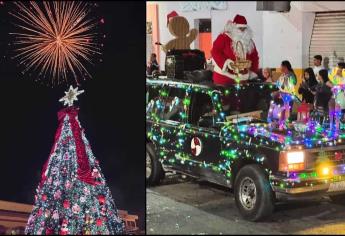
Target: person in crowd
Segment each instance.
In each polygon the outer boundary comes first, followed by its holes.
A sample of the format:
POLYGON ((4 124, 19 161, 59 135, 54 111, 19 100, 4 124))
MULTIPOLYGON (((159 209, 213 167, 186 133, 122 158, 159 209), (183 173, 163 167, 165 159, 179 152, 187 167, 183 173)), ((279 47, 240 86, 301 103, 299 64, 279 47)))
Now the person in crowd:
POLYGON ((311 92, 318 83, 316 79, 315 75, 312 68, 306 68, 304 71, 303 79, 301 84, 298 90, 298 93, 302 95, 302 101, 304 101, 307 103, 313 104, 314 102, 314 94, 311 92))
POLYGON ((315 90, 311 92, 315 95, 314 106, 316 110, 321 110, 327 112, 329 109, 329 102, 332 96, 332 92, 331 89, 332 85, 328 77, 328 71, 324 69, 323 69, 318 72, 317 79, 318 83, 315 87, 315 90))
MULTIPOLYGON (((339 112, 341 109, 342 116, 344 116, 345 110, 345 93, 343 89, 335 93, 335 91, 333 91, 333 95, 329 102, 330 118, 333 118, 334 112, 338 110, 339 112)), ((331 84, 328 86, 332 88, 335 85, 345 84, 345 79, 343 75, 343 69, 345 69, 345 63, 343 62, 339 62, 341 63, 338 63, 336 74, 331 79, 331 84)))
POLYGON ((325 69, 324 68, 322 65, 322 56, 320 55, 315 55, 314 58, 314 65, 313 70, 316 77, 318 73, 321 69, 325 69))
POLYGON ((159 65, 157 61, 157 55, 154 53, 152 53, 150 57, 150 60, 147 67, 147 73, 148 75, 152 75, 154 71, 159 71, 159 65))
POLYGON ((333 77, 331 82, 333 83, 331 84, 345 84, 345 79, 342 72, 345 68, 345 63, 343 62, 339 62, 337 68, 335 76, 333 77))
POLYGON ((282 74, 277 81, 277 85, 279 89, 283 92, 292 93, 294 92, 294 86, 296 85, 297 81, 296 76, 292 68, 291 64, 288 60, 284 60, 281 64, 281 70, 282 74))
POLYGON ((292 68, 291 64, 288 60, 284 60, 281 64, 281 70, 282 74, 281 75, 276 82, 276 84, 279 90, 272 93, 273 98, 275 102, 279 104, 283 103, 284 108, 285 112, 285 119, 288 119, 293 106, 293 95, 295 95, 295 86, 297 82, 296 76, 292 68))
POLYGON ((206 70, 209 70, 213 72, 214 69, 213 60, 211 56, 210 58, 206 60, 206 70))
POLYGON ((263 81, 266 82, 273 82, 272 77, 272 72, 270 68, 264 68, 263 70, 262 68, 262 73, 263 81))

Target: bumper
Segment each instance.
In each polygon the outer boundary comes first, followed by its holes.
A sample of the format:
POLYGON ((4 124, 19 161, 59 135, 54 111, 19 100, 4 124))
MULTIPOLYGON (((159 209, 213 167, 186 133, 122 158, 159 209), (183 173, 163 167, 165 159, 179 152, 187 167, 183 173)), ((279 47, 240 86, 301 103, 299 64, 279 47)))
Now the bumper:
POLYGON ((273 191, 281 193, 292 194, 297 194, 315 192, 327 192, 330 186, 330 184, 318 184, 320 185, 302 187, 288 188, 284 188, 277 186, 273 186, 273 191))
POLYGON ((345 164, 333 166, 330 174, 326 176, 319 176, 315 170, 309 170, 305 172, 301 173, 294 173, 286 174, 285 176, 281 175, 279 176, 275 175, 270 177, 272 189, 278 193, 282 193, 294 195, 306 193, 312 193, 335 194, 345 192, 345 164))

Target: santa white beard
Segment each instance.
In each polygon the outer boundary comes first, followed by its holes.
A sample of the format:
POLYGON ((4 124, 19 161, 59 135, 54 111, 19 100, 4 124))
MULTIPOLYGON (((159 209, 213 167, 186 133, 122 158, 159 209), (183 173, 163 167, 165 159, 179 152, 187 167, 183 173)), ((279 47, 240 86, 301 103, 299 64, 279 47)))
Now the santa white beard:
POLYGON ((228 23, 225 28, 225 33, 227 33, 230 37, 232 40, 232 47, 235 52, 238 53, 237 50, 236 45, 239 40, 241 42, 243 46, 244 54, 251 53, 254 48, 254 44, 252 39, 253 37, 253 33, 250 27, 248 25, 246 28, 243 32, 235 25, 237 24, 229 23, 228 23))

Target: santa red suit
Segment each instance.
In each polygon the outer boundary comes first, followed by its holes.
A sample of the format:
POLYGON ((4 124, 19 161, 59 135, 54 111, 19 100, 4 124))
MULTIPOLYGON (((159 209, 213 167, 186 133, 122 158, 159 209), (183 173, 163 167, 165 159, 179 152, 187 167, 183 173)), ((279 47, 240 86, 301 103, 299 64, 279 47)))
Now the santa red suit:
POLYGON ((214 42, 211 52, 214 68, 213 76, 213 80, 215 84, 224 85, 230 85, 236 83, 235 79, 240 79, 240 82, 243 83, 247 80, 253 78, 257 76, 259 61, 258 53, 254 44, 252 32, 249 26, 247 26, 247 22, 244 16, 236 15, 233 21, 229 21, 225 27, 224 32, 220 34, 214 42), (236 60, 236 55, 241 55, 241 52, 237 51, 239 48, 236 47, 239 40, 242 43, 244 52, 246 56, 246 59, 251 61, 251 68, 243 70, 239 72, 240 76, 237 78, 235 71, 231 67, 230 63, 234 63, 236 60), (238 28, 246 28, 243 32, 238 28))

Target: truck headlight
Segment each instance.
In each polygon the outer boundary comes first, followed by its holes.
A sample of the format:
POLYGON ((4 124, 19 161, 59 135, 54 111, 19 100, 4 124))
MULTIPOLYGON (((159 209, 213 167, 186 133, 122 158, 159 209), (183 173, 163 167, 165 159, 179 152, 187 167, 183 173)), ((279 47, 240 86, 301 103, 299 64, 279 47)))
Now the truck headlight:
POLYGON ((304 163, 304 152, 302 151, 296 151, 294 152, 287 152, 287 163, 289 164, 304 163))
POLYGON ((280 153, 279 162, 279 171, 294 171, 303 170, 305 167, 305 156, 303 151, 283 151, 280 153))

